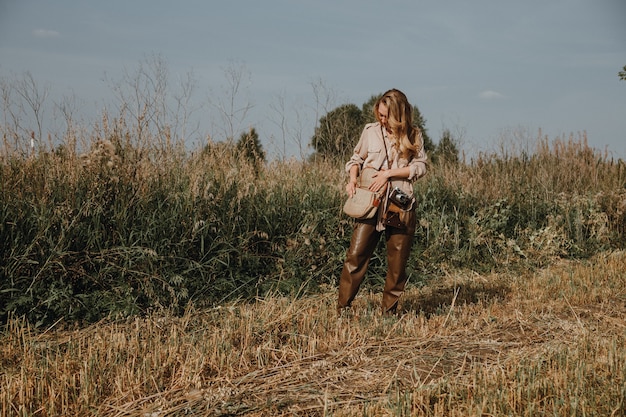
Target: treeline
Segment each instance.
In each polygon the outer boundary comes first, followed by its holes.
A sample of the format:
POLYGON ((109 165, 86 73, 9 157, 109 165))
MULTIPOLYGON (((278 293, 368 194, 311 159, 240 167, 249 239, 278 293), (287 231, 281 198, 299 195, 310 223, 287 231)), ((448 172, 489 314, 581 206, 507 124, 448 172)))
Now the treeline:
MULTIPOLYGON (((140 314, 159 308, 178 314, 191 304, 199 308, 238 299, 251 299, 278 292, 298 296, 336 285, 353 223, 341 213, 344 181, 343 163, 330 157, 312 160, 264 162, 258 158, 242 158, 242 145, 211 142, 195 151, 166 141, 159 148, 138 143, 121 119, 94 133, 89 150, 80 153, 71 137, 62 146, 29 156, 5 153, 0 162, 0 321, 5 322, 10 316, 23 316, 38 326, 62 320, 91 323, 102 318, 140 314)), ((423 285, 452 269, 485 270, 539 267, 561 257, 583 258, 602 251, 623 248, 626 225, 626 168, 622 160, 614 160, 588 147, 584 134, 571 138, 538 139, 532 153, 480 154, 470 161, 439 162, 432 165, 429 175, 417 183, 419 223, 409 269, 411 285, 423 285)), ((384 255, 380 251, 372 261, 368 285, 379 286, 384 278, 384 255)))

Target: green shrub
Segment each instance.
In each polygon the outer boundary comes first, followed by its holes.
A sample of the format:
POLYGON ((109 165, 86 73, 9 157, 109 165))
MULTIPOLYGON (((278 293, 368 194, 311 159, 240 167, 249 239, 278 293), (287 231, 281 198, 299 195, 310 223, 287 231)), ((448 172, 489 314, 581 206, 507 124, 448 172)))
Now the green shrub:
MULTIPOLYGON (((196 153, 174 146, 164 149, 142 148, 129 142, 129 134, 111 133, 106 140, 95 140, 83 156, 67 145, 57 152, 43 152, 32 158, 6 156, 0 163, 0 244, 0 318, 5 321, 9 315, 25 316, 34 323, 46 324, 57 320, 94 321, 104 317, 140 314, 153 309, 167 309, 180 314, 190 303, 196 306, 214 305, 235 299, 251 299, 271 293, 300 294, 336 284, 351 233, 352 222, 341 213, 344 181, 343 162, 330 160, 273 162, 261 164, 237 158, 231 147, 213 143, 196 153)), ((541 266, 559 257, 586 257, 603 250, 623 246, 625 225, 625 173, 622 162, 600 157, 578 142, 558 143, 551 147, 542 142, 534 156, 481 156, 470 163, 436 164, 426 178, 416 183, 419 222, 408 272, 412 283, 422 285, 452 268, 491 270, 501 268, 541 266)), ((382 286, 386 260, 383 241, 372 260, 366 285, 382 286)))

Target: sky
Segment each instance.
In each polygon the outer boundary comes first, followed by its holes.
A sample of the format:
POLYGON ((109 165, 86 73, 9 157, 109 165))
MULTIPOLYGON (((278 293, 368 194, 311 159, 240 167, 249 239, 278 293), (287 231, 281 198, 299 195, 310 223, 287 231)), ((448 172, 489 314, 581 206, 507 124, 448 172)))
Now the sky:
POLYGON ((496 151, 504 144, 518 141, 522 147, 540 137, 553 139, 586 136, 590 146, 617 158, 626 158, 626 81, 619 80, 618 73, 626 64, 626 1, 622 0, 385 0, 228 0, 110 0, 106 1, 50 0, 0 0, 0 78, 7 80, 19 79, 26 72, 49 91, 49 101, 58 102, 69 96, 77 100, 86 120, 97 120, 115 98, 114 89, 154 56, 166 64, 172 83, 193 76, 193 106, 199 129, 191 132, 189 141, 201 143, 208 134, 218 141, 229 133, 217 109, 234 99, 235 109, 251 108, 237 115, 232 131, 236 135, 250 127, 257 129, 268 155, 303 155, 320 116, 346 102, 362 106, 371 96, 395 87, 403 91, 424 117, 429 136, 436 143, 447 128, 467 154, 496 151), (241 81, 236 95, 228 93, 234 74, 241 81))

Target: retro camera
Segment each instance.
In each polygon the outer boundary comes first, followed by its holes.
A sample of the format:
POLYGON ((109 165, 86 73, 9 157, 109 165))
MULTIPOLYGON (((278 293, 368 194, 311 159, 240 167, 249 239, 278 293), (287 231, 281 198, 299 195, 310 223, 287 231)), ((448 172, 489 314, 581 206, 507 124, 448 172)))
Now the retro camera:
POLYGON ((406 210, 410 208, 412 202, 412 198, 398 187, 394 187, 389 197, 392 202, 404 210, 406 210))

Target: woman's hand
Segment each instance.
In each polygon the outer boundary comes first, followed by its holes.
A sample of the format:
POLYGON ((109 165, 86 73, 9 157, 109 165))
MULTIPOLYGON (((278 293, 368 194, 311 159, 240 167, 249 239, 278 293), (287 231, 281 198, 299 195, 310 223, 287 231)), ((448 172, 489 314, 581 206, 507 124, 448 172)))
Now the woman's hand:
POLYGON ((368 190, 375 192, 380 192, 384 191, 388 183, 390 176, 390 171, 386 170, 382 170, 372 175, 373 181, 368 190))
POLYGON ((346 187, 346 191, 348 194, 350 198, 354 196, 357 184, 356 178, 355 180, 351 180, 347 183, 346 187))
POLYGON ((349 180, 346 186, 346 191, 348 194, 350 198, 352 198, 356 192, 357 183, 357 179, 359 172, 360 167, 355 164, 350 167, 349 174, 349 180))

